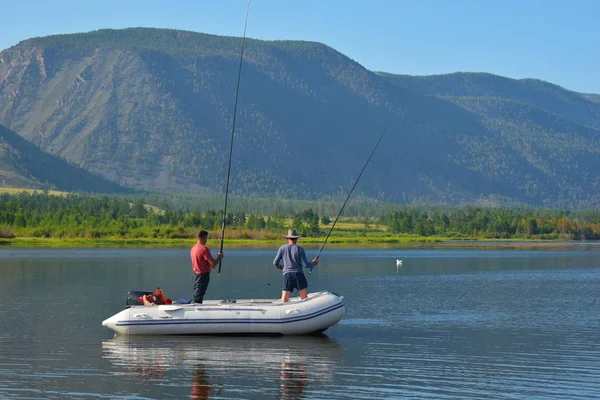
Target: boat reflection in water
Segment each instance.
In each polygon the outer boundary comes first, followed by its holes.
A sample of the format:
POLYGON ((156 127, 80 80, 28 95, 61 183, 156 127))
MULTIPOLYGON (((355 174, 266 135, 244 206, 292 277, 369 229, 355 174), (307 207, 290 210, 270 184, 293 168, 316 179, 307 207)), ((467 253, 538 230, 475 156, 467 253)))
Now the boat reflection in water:
POLYGON ((298 399, 306 396, 306 390, 332 381, 336 367, 343 359, 343 352, 336 341, 324 335, 316 336, 250 337, 231 337, 123 336, 119 335, 102 343, 104 358, 109 360, 115 367, 130 372, 146 381, 168 382, 171 387, 186 387, 185 392, 193 399, 205 399, 213 397, 239 396, 240 392, 245 393, 251 397, 263 397, 286 399, 298 399))

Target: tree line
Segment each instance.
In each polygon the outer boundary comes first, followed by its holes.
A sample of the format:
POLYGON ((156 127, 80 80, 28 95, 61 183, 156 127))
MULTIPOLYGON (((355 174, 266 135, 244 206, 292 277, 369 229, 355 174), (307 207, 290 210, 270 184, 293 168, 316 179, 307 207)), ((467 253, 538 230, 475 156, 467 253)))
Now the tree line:
MULTIPOLYGON (((0 194, 0 236, 9 237, 104 238, 112 237, 133 238, 193 239, 200 228, 219 233, 223 219, 223 211, 211 209, 201 211, 197 210, 172 209, 166 202, 159 207, 146 205, 144 198, 128 199, 121 197, 74 195, 58 196, 40 192, 24 193, 17 194, 0 194)), ((521 238, 583 240, 600 240, 600 212, 539 209, 519 209, 467 206, 455 208, 427 206, 399 206, 398 210, 378 216, 364 216, 355 220, 364 224, 364 229, 355 228, 357 235, 367 231, 372 223, 384 228, 372 234, 382 236, 406 235, 433 236, 452 238, 484 238, 507 239, 521 238)), ((302 210, 290 213, 278 211, 269 214, 238 211, 228 212, 225 221, 228 238, 275 239, 288 228, 296 229, 305 236, 314 237, 324 236, 328 229, 324 229, 322 225, 329 225, 333 216, 319 213, 312 208, 308 207, 302 210)))
POLYGON ((534 238, 546 240, 560 239, 571 240, 600 240, 600 212, 594 211, 583 211, 573 212, 564 210, 531 209, 525 210, 466 206, 445 211, 437 211, 431 212, 410 210, 404 211, 397 211, 381 218, 380 222, 388 226, 393 233, 415 234, 421 236, 462 237, 487 238, 495 239, 534 238))
MULTIPOLYGON (((8 237, 21 236, 29 237, 90 238, 120 237, 125 238, 156 238, 171 239, 194 238, 198 230, 220 231, 223 220, 223 212, 210 209, 203 212, 197 211, 188 212, 181 209, 172 209, 165 203, 163 209, 146 205, 143 198, 130 201, 122 197, 74 195, 56 196, 45 193, 23 193, 17 195, 5 194, 0 195, 0 236, 8 237)), ((312 210, 308 210, 289 216, 280 211, 267 216, 254 213, 247 214, 243 211, 229 212, 224 220, 230 237, 254 239, 277 238, 290 224, 296 227, 307 236, 316 236, 320 235, 319 218, 312 210)))

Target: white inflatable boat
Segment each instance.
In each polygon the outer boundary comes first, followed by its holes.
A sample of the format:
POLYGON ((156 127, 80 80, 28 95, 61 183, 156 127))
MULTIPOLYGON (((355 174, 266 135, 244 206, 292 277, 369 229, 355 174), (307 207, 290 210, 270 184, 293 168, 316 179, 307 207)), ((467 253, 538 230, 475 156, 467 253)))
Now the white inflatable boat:
POLYGON ((291 298, 289 302, 283 304, 278 300, 259 300, 255 299, 219 301, 210 299, 202 304, 178 304, 143 306, 139 305, 131 306, 103 321, 102 325, 124 335, 185 335, 214 334, 263 334, 302 335, 321 332, 336 324, 343 318, 345 311, 344 298, 328 291, 310 293, 307 299, 291 298))

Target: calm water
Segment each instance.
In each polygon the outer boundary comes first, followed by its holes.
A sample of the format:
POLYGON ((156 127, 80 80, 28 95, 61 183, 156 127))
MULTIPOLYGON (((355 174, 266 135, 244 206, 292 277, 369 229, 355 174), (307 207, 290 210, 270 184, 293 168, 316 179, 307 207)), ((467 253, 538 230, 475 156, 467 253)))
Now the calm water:
MULTIPOLYGON (((0 248, 0 398, 103 398, 150 399, 180 398, 273 399, 321 398, 388 399, 392 398, 479 399, 599 399, 600 391, 600 251, 587 249, 569 251, 385 250, 359 251, 325 250, 318 268, 309 278, 309 290, 327 289, 345 296, 348 311, 344 320, 319 337, 247 338, 209 337, 113 337, 112 331, 100 326, 103 319, 123 309, 127 290, 153 290, 159 285, 170 298, 191 298, 192 280, 187 250, 94 250, 20 250, 0 248), (396 268, 396 257, 404 260, 403 268, 396 268)), ((279 298, 280 274, 271 266, 274 250, 227 250, 221 274, 213 274, 207 298, 279 298)))

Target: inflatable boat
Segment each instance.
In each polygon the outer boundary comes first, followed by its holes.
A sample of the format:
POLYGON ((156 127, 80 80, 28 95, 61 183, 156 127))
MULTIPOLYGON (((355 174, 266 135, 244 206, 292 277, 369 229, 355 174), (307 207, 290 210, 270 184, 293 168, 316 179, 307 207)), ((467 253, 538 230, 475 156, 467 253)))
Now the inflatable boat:
POLYGON ((280 300, 258 299, 232 300, 208 300, 201 304, 133 305, 103 321, 102 325, 109 328, 122 335, 187 335, 236 334, 241 335, 252 334, 303 335, 322 332, 339 322, 345 314, 345 308, 343 297, 327 291, 309 294, 307 299, 293 298, 282 304, 280 300))

